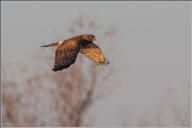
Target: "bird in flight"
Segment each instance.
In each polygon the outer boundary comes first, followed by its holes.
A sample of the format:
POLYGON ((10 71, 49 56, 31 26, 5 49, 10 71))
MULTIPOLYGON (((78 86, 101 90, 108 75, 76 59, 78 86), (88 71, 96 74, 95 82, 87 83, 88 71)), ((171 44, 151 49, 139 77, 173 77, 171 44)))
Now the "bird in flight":
POLYGON ((92 42, 96 40, 96 39, 94 35, 90 34, 82 34, 68 39, 66 40, 50 44, 41 46, 42 47, 47 47, 56 46, 57 48, 55 52, 55 60, 54 67, 52 70, 56 72, 57 71, 62 70, 67 68, 75 62, 78 54, 79 52, 83 54, 93 61, 98 65, 102 65, 105 64, 105 65, 109 64, 109 60, 106 59, 103 55, 100 49, 97 45, 92 42))

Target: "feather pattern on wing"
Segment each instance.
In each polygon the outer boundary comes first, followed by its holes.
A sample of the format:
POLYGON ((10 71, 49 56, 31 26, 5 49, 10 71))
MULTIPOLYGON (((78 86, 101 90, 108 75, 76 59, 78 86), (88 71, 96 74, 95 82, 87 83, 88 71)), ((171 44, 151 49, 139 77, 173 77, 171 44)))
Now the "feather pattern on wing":
POLYGON ((105 64, 109 64, 109 61, 105 59, 105 58, 102 53, 100 49, 97 45, 92 42, 87 41, 83 40, 85 41, 81 41, 80 53, 84 54, 86 56, 97 64, 101 64, 101 65, 105 64))
POLYGON ((71 40, 69 41, 64 42, 61 46, 60 46, 56 49, 55 54, 55 64, 53 70, 54 71, 62 70, 63 69, 67 68, 72 64, 75 62, 77 56, 80 49, 79 43, 77 41, 71 40))

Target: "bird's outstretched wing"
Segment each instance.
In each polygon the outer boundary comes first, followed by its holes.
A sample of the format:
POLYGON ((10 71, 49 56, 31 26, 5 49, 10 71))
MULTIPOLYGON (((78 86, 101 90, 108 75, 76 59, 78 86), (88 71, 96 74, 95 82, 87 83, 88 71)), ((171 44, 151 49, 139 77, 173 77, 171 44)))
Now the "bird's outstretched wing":
POLYGON ((58 46, 55 52, 55 61, 54 68, 51 70, 56 71, 61 70, 67 68, 72 64, 75 62, 77 56, 80 49, 80 47, 76 41, 67 41, 69 42, 64 42, 62 45, 58 46))
POLYGON ((80 53, 84 54, 86 56, 97 64, 101 64, 101 65, 105 64, 109 64, 109 62, 103 55, 99 47, 95 44, 92 42, 85 41, 81 42, 81 44, 80 53))

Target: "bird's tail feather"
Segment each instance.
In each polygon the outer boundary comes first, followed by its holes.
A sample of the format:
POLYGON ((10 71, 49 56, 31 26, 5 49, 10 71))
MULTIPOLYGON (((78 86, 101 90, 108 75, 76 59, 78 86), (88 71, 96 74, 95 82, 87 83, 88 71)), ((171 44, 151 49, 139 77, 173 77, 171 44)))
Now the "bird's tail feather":
POLYGON ((39 47, 47 47, 58 46, 62 43, 59 42, 55 42, 57 43, 53 43, 41 46, 39 47))

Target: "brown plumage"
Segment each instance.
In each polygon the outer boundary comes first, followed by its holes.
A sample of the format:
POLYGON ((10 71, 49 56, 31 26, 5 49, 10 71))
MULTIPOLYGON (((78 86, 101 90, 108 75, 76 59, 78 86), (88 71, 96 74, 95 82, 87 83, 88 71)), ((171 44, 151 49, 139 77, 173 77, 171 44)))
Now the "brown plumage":
POLYGON ((57 46, 57 48, 55 52, 55 62, 54 66, 53 71, 56 71, 61 70, 67 68, 72 64, 74 63, 79 52, 83 54, 93 61, 97 64, 99 65, 99 64, 103 65, 104 64, 109 64, 109 61, 105 59, 100 49, 97 45, 92 42, 95 41, 95 36, 94 36, 91 34, 83 34, 63 41, 50 44, 42 46, 40 47, 46 47, 57 46))

